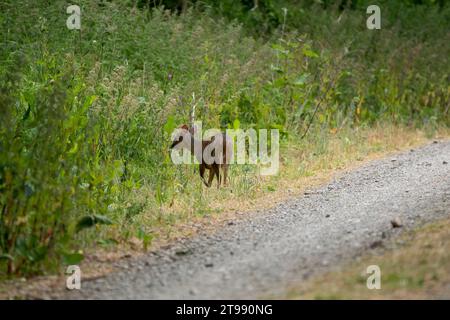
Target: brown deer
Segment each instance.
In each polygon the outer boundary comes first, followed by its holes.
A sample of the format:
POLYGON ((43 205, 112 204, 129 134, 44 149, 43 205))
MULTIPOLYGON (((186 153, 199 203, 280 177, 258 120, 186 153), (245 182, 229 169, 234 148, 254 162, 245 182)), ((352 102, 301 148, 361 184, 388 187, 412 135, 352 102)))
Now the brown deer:
POLYGON ((175 150, 184 149, 188 150, 196 157, 199 162, 199 171, 201 179, 207 187, 211 187, 214 176, 218 179, 217 187, 219 189, 222 181, 225 186, 227 183, 227 179, 228 167, 231 162, 233 154, 233 147, 232 140, 224 133, 217 133, 208 140, 200 140, 195 137, 195 126, 189 127, 185 124, 178 128, 175 134, 170 148, 175 150), (208 182, 205 178, 205 171, 209 170, 208 182), (221 168, 223 172, 223 178, 221 177, 220 170, 221 168))

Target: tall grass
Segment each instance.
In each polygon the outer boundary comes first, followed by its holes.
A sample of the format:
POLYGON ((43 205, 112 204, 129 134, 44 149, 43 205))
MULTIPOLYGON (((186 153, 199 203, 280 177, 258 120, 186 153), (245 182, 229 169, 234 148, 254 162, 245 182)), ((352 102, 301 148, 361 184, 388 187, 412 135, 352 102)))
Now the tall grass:
MULTIPOLYGON (((188 121, 191 105, 197 104, 197 120, 202 120, 205 127, 277 128, 281 130, 284 144, 295 143, 312 126, 310 134, 351 126, 370 125, 381 121, 432 128, 449 123, 449 25, 450 7, 387 5, 383 11, 383 30, 370 31, 365 28, 365 10, 345 8, 289 5, 285 30, 266 28, 263 37, 251 36, 248 28, 220 17, 206 7, 190 8, 181 15, 164 9, 115 2, 79 1, 82 11, 82 31, 76 31, 65 28, 67 1, 6 1, 0 3, 1 50, 0 55, 0 123, 0 272, 6 274, 34 274, 57 268, 62 264, 78 263, 83 257, 80 248, 115 238, 139 237, 146 246, 151 242, 155 225, 162 222, 169 225, 186 210, 190 210, 189 215, 201 215, 213 211, 200 184, 193 183, 194 171, 191 167, 173 166, 168 150, 170 132, 176 125, 188 121), (178 207, 166 215, 166 207, 178 207)), ((251 196, 260 180, 254 167, 235 167, 230 186, 237 196, 251 196)), ((283 17, 282 8, 272 7, 276 11, 283 17)))

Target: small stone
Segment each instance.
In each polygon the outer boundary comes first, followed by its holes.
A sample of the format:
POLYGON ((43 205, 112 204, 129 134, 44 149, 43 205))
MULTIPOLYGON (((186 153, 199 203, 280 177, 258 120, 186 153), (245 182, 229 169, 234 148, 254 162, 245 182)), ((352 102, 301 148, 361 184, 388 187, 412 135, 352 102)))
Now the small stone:
POLYGON ((393 228, 399 228, 403 226, 403 225, 400 219, 398 218, 393 218, 395 219, 391 220, 391 224, 393 228))
POLYGON ((444 166, 445 164, 449 164, 448 163, 447 161, 443 161, 444 166))
POLYGON ((433 144, 437 144, 438 142, 439 141, 435 140, 434 139, 433 144))
POLYGON ((214 266, 214 264, 210 262, 206 263, 205 262, 205 267, 209 268, 214 266))
POLYGON ((370 246, 371 249, 373 249, 381 246, 382 245, 382 241, 381 240, 377 240, 373 242, 372 242, 370 246))
POLYGON ((191 254, 191 251, 188 249, 181 249, 179 250, 178 250, 174 253, 178 256, 181 256, 191 254))
POLYGON ((326 214, 325 217, 328 218, 330 217, 330 214, 326 214))

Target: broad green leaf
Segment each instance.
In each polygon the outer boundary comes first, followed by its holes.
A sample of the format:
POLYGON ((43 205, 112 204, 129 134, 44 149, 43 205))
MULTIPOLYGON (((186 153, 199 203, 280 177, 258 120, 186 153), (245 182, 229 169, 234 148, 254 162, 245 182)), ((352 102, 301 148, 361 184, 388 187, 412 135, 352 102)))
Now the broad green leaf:
POLYGON ((76 231, 78 232, 84 229, 91 227, 95 225, 95 219, 92 217, 94 216, 84 216, 86 217, 82 217, 77 223, 76 227, 76 231))
POLYGON ((78 150, 78 143, 74 143, 74 144, 71 149, 70 149, 68 153, 71 154, 75 154, 78 150))
POLYGON ((302 51, 305 56, 313 58, 318 58, 319 56, 319 55, 308 47, 304 47, 302 51))
POLYGON ((273 83, 273 85, 277 88, 284 88, 286 85, 286 78, 284 77, 278 77, 273 83))
POLYGON ((176 126, 175 123, 174 117, 172 116, 173 115, 169 116, 163 128, 165 132, 169 135, 172 134, 172 133, 176 126))
POLYGON ((67 254, 63 254, 63 260, 64 264, 69 265, 76 265, 80 263, 84 258, 84 255, 79 253, 65 253, 67 254))
POLYGON ((233 123, 233 129, 238 130, 240 127, 240 123, 239 119, 235 119, 233 123))
POLYGON ((95 225, 96 224, 112 224, 112 221, 107 217, 100 215, 88 215, 90 216, 85 216, 80 219, 77 223, 76 227, 76 231, 78 232, 84 229, 89 228, 95 225))
POLYGON ((278 44, 272 44, 271 46, 274 50, 283 54, 288 54, 288 50, 287 50, 282 46, 278 44))
POLYGON ((113 223, 112 220, 107 217, 102 215, 96 215, 98 214, 94 215, 95 223, 100 224, 105 224, 109 225, 113 223))
POLYGON ((83 106, 83 112, 87 111, 87 110, 94 102, 97 98, 97 96, 93 95, 92 95, 88 97, 87 98, 84 103, 83 106))

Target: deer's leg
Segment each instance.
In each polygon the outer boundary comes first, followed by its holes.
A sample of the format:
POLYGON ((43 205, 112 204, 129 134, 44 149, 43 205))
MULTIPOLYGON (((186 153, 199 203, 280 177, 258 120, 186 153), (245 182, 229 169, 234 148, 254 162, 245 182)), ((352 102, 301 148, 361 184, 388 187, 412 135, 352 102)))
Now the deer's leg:
POLYGON ((211 187, 213 178, 214 178, 214 171, 213 173, 214 169, 212 168, 210 169, 209 170, 209 176, 208 181, 207 185, 206 183, 207 187, 211 187))
POLYGON ((212 168, 214 168, 214 172, 217 178, 217 187, 219 190, 221 182, 220 169, 219 165, 217 165, 212 168))
POLYGON ((205 166, 202 164, 199 165, 199 170, 201 179, 206 186, 209 187, 209 185, 208 185, 204 176, 205 172, 205 166))
POLYGON ((223 185, 226 186, 227 186, 227 178, 228 168, 228 164, 224 164, 222 168, 223 170, 223 185))

